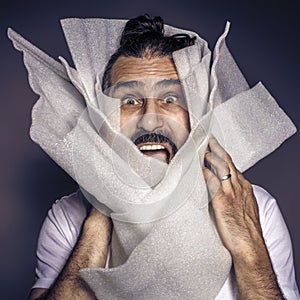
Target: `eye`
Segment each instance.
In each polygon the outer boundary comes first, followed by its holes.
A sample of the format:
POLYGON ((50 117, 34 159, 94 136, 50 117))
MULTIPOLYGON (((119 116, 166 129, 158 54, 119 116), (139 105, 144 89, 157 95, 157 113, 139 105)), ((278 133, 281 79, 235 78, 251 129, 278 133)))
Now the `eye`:
POLYGON ((121 104, 124 105, 137 105, 139 103, 137 99, 131 96, 130 96, 128 97, 127 97, 121 100, 121 104))
POLYGON ((176 96, 172 96, 170 95, 166 97, 162 100, 166 103, 169 104, 175 103, 176 102, 178 98, 176 96))

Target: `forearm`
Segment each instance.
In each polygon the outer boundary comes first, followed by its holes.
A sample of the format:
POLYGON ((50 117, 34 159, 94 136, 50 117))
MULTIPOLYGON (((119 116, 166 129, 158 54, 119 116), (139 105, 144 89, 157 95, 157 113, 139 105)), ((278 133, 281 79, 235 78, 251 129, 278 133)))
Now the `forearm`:
POLYGON ((233 261, 238 290, 238 299, 245 300, 251 299, 262 300, 270 299, 275 300, 280 299, 285 299, 278 284, 267 249, 262 238, 255 241, 255 245, 246 249, 248 250, 233 255, 233 261))
POLYGON ((209 151, 206 152, 205 159, 210 169, 204 168, 203 172, 211 198, 211 202, 215 217, 217 228, 223 243, 232 256, 238 289, 239 299, 248 300, 270 299, 274 300, 279 299, 284 299, 276 278, 264 240, 260 221, 258 205, 253 190, 252 186, 236 168, 230 156, 219 144, 215 138, 211 138, 209 142, 209 151))
POLYGON ((96 299, 95 295, 81 277, 79 271, 83 268, 91 268, 104 267, 106 262, 108 247, 108 243, 110 235, 110 222, 107 217, 103 216, 99 217, 99 213, 98 216, 90 215, 86 220, 83 226, 81 234, 75 247, 62 271, 51 288, 38 299, 57 299, 55 300, 64 299, 80 300, 83 299, 96 299))
POLYGON ((68 299, 77 300, 82 299, 91 300, 95 300, 96 298, 94 294, 90 289, 86 283, 78 276, 67 275, 59 278, 59 281, 50 289, 43 295, 36 300, 43 300, 68 299))

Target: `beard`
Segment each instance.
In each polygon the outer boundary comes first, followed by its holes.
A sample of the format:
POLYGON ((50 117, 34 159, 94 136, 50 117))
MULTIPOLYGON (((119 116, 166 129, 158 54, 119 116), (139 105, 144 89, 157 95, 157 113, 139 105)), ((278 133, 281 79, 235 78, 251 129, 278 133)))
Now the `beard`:
MULTIPOLYGON (((166 158, 167 156, 166 162, 169 163, 170 161, 178 151, 176 144, 175 144, 171 135, 164 131, 146 132, 148 131, 141 130, 134 134, 134 135, 131 139, 134 143, 136 146, 153 144, 164 145, 165 147, 164 151, 166 152, 166 158)), ((154 151, 156 150, 152 151, 150 152, 156 152, 154 151)), ((145 152, 143 151, 141 150, 141 152, 145 152)))

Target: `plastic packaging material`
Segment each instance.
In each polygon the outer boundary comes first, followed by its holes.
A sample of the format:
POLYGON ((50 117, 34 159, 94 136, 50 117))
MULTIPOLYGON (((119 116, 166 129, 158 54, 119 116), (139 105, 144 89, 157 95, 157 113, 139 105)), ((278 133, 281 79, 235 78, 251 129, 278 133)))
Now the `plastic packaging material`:
POLYGON ((191 131, 187 140, 168 165, 155 159, 143 155, 131 141, 120 133, 120 103, 101 92, 100 83, 107 62, 118 46, 118 41, 126 20, 88 19, 64 19, 61 24, 76 68, 71 68, 62 57, 59 62, 51 58, 9 28, 8 34, 17 49, 24 52, 24 64, 28 70, 30 86, 40 97, 32 110, 32 124, 30 132, 32 139, 70 175, 78 182, 86 197, 95 207, 111 215, 114 225, 111 260, 109 269, 83 269, 81 274, 99 298, 114 299, 214 299, 223 285, 230 271, 231 261, 229 253, 223 246, 217 233, 213 218, 210 214, 208 198, 201 167, 209 136, 213 134, 231 155, 238 169, 245 170, 270 153, 295 132, 295 127, 261 83, 250 89, 224 42, 230 27, 228 23, 214 50, 213 61, 210 68, 211 53, 206 42, 195 33, 165 25, 165 34, 187 33, 196 37, 195 45, 174 52, 173 57, 185 95, 191 123, 191 131))

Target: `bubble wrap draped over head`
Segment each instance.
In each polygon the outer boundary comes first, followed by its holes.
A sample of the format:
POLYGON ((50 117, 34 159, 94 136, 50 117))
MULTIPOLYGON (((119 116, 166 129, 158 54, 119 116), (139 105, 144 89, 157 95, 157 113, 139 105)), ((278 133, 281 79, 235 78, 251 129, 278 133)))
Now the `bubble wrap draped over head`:
POLYGON ((24 62, 28 70, 31 88, 40 96, 32 111, 31 137, 69 174, 78 182, 88 200, 97 208, 111 214, 114 225, 111 260, 109 268, 83 269, 80 274, 92 288, 99 299, 214 299, 225 282, 231 267, 231 259, 229 253, 222 245, 209 209, 207 192, 201 169, 209 135, 213 134, 232 157, 238 169, 243 171, 274 150, 286 139, 295 132, 295 127, 261 83, 250 89, 226 46, 225 39, 229 29, 229 23, 217 43, 210 68, 211 55, 206 42, 194 33, 165 25, 165 34, 187 33, 197 37, 195 45, 173 52, 173 58, 185 93, 191 124, 191 131, 188 139, 168 165, 142 154, 130 140, 119 133, 119 102, 103 94, 101 90, 101 81, 104 69, 111 55, 116 51, 126 20, 86 19, 64 19, 62 25, 76 68, 70 67, 64 59, 60 58, 60 62, 54 60, 10 29, 8 33, 16 48, 24 52, 24 62))

